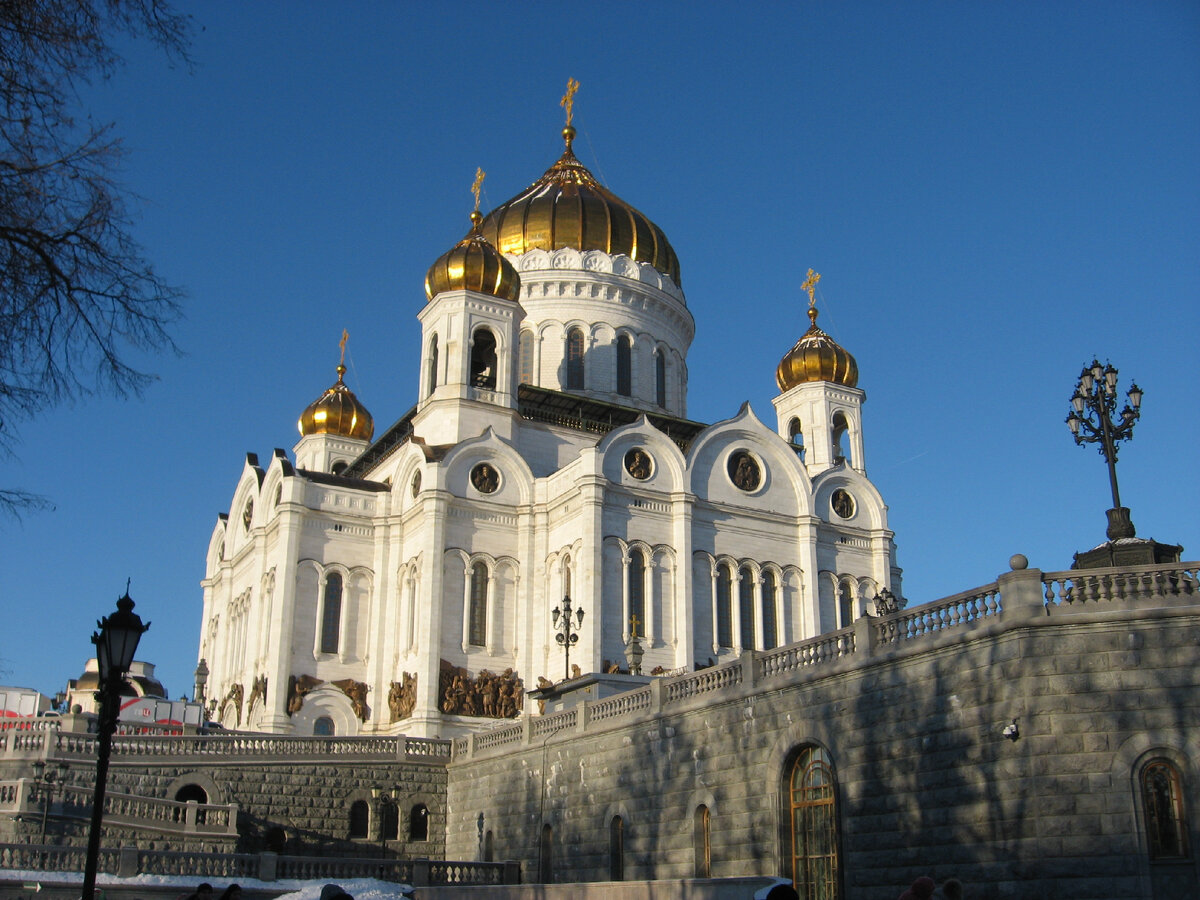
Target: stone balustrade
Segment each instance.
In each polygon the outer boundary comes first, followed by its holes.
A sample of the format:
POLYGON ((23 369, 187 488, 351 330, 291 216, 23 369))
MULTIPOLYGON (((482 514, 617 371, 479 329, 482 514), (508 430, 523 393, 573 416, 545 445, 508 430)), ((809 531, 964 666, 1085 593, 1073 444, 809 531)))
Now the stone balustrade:
POLYGON ((1063 610, 1113 602, 1143 602, 1159 597, 1189 597, 1200 593, 1200 563, 1184 563, 1177 565, 1154 565, 1076 570, 1043 574, 1042 581, 1045 586, 1045 600, 1048 611, 1063 610))

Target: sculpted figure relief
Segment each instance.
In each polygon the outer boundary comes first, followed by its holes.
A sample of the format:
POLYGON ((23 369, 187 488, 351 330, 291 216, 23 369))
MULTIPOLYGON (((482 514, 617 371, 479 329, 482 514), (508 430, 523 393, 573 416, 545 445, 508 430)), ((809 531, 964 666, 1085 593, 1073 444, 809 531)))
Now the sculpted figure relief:
POLYGON ((454 666, 445 660, 441 660, 440 693, 442 711, 450 714, 494 718, 514 718, 522 708, 524 692, 521 678, 510 668, 498 674, 483 669, 473 678, 465 668, 454 666))
MULTIPOLYGON (((236 714, 236 722, 235 727, 240 727, 242 718, 242 706, 244 695, 244 687, 239 683, 235 683, 230 688, 222 705, 223 711, 227 704, 232 704, 236 714)), ((224 724, 224 714, 222 717, 222 724, 224 724)))
POLYGON ((390 721, 394 723, 411 715, 415 707, 416 697, 417 675, 412 673, 402 672, 402 682, 391 682, 388 701, 391 717, 390 721))
POLYGON ((499 478, 497 470, 488 463, 481 463, 471 470, 470 476, 472 484, 480 493, 489 494, 497 490, 499 478))
POLYGON ((267 693, 267 679, 265 675, 255 677, 251 690, 247 706, 247 714, 255 708, 256 702, 260 700, 265 702, 267 693))
POLYGON ((332 685, 342 690, 350 700, 355 716, 365 723, 369 717, 370 710, 367 704, 367 694, 371 688, 366 684, 349 678, 330 682, 332 685))
POLYGON ((303 706, 303 697, 312 690, 323 683, 323 680, 304 674, 299 676, 289 676, 287 710, 289 716, 293 715, 301 710, 303 706))

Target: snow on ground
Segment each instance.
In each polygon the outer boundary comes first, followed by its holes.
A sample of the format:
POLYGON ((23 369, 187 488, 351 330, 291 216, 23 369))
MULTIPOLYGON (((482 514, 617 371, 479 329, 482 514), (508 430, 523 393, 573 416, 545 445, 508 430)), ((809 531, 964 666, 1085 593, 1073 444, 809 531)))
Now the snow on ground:
MULTIPOLYGON (((309 882, 301 880, 285 879, 269 882, 247 878, 243 879, 207 879, 213 886, 216 899, 230 883, 236 883, 245 889, 287 890, 278 900, 319 900, 321 890, 327 882, 309 882)), ((396 900, 410 895, 411 888, 406 885, 370 879, 347 879, 336 883, 355 900, 396 900)), ((102 873, 97 875, 97 885, 102 886, 131 885, 177 885, 181 892, 192 890, 205 879, 189 876, 144 874, 127 878, 102 873)), ((0 875, 0 879, 6 881, 62 883, 82 882, 84 874, 75 872, 48 872, 40 870, 5 870, 0 875)))

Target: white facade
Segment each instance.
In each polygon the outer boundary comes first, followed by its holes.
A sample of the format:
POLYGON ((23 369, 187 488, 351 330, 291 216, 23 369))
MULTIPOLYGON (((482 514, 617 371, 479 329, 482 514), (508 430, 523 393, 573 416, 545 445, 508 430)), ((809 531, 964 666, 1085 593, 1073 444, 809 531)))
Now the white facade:
POLYGON ((550 613, 566 592, 586 614, 571 659, 586 673, 616 663, 622 668, 633 615, 645 650, 643 672, 685 669, 847 626, 879 588, 901 589, 884 502, 864 472, 860 389, 822 382, 799 385, 778 398, 774 428, 748 408, 708 427, 686 421, 687 353, 695 327, 682 293, 668 276, 625 255, 568 248, 509 256, 521 279, 519 302, 462 289, 437 294, 419 314, 422 346, 414 411, 373 443, 329 434, 307 435, 294 448, 295 465, 279 450, 264 467, 249 454, 227 515, 218 520, 208 549, 200 654, 210 667, 209 692, 225 725, 279 732, 403 733, 446 737, 493 726, 501 708, 493 690, 489 715, 461 715, 440 674, 446 663, 469 680, 511 669, 528 690, 565 672, 550 613), (289 710, 289 681, 304 677, 310 690, 289 710), (789 440, 797 418, 807 444, 803 454, 789 440), (352 703, 353 683, 367 686, 366 707, 352 703), (582 373, 571 359, 571 342, 582 338, 582 373), (408 675, 408 702, 388 707, 408 675), (480 340, 495 345, 494 360, 475 351, 480 340))

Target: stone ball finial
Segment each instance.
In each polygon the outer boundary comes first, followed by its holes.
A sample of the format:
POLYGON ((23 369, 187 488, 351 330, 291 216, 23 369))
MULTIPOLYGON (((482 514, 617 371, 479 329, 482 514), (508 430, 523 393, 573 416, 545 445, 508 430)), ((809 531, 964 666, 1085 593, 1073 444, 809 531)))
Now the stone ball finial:
POLYGON ((1012 556, 1009 561, 1010 569, 1014 571, 1026 570, 1028 566, 1028 558, 1023 554, 1018 553, 1012 556))

